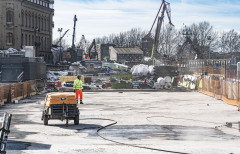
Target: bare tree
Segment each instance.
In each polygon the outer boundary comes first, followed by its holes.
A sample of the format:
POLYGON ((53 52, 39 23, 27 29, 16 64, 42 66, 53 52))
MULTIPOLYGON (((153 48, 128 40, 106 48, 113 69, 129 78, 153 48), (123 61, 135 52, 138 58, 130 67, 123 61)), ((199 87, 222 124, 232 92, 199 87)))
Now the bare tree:
POLYGON ((166 56, 170 56, 175 54, 176 52, 177 47, 180 43, 181 41, 180 34, 175 28, 170 25, 166 25, 163 29, 160 34, 160 39, 159 52, 164 55, 166 56))
POLYGON ((95 39, 97 43, 102 43, 104 44, 109 43, 114 44, 119 47, 128 47, 141 46, 141 40, 147 33, 147 31, 144 31, 140 28, 132 28, 131 30, 124 32, 122 32, 118 34, 110 34, 108 37, 106 36, 99 38, 97 38, 95 39))
POLYGON ((219 43, 219 47, 221 52, 239 52, 240 50, 240 35, 236 32, 233 30, 229 30, 231 31, 221 33, 220 36, 219 43))
MULTIPOLYGON (((66 40, 67 39, 62 39, 61 42, 63 48, 66 49, 71 46, 70 45, 66 40)), ((58 45, 56 44, 59 40, 60 39, 55 39, 54 41, 53 39, 53 45, 58 45)))

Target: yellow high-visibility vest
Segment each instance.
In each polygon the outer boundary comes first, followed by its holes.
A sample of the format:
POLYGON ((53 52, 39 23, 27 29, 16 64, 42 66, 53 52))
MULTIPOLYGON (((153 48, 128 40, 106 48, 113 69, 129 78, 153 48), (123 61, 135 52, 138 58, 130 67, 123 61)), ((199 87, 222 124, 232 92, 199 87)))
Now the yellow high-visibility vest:
POLYGON ((74 81, 73 89, 76 90, 82 90, 83 88, 83 82, 81 80, 77 79, 74 81))

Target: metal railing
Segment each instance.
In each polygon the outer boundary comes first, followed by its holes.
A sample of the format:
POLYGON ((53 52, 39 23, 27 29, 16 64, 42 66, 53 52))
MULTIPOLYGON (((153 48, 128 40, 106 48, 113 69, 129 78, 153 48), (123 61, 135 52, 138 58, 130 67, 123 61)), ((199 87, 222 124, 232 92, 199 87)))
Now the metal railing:
POLYGON ((12 116, 12 114, 5 113, 4 115, 1 130, 0 128, 1 132, 0 138, 1 148, 0 153, 2 154, 6 154, 6 148, 9 132, 10 134, 10 127, 12 116))
POLYGON ((19 82, 22 82, 23 81, 23 77, 24 73, 23 71, 17 78, 18 83, 19 82))

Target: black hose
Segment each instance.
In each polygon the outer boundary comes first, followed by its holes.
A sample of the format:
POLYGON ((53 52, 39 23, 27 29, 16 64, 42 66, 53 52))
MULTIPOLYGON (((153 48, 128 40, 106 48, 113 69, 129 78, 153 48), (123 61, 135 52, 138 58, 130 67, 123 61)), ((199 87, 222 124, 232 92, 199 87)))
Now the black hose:
POLYGON ((98 136, 105 140, 115 143, 122 145, 133 147, 145 149, 151 150, 165 152, 170 153, 185 154, 189 154, 187 153, 180 152, 167 150, 153 148, 141 146, 129 144, 120 142, 114 140, 108 139, 99 134, 101 130, 106 129, 106 128, 114 125, 118 123, 117 122, 111 119, 95 118, 87 118, 85 119, 80 119, 83 120, 105 120, 114 122, 108 125, 104 126, 103 126, 99 128, 98 128, 97 132, 96 132, 98 136))

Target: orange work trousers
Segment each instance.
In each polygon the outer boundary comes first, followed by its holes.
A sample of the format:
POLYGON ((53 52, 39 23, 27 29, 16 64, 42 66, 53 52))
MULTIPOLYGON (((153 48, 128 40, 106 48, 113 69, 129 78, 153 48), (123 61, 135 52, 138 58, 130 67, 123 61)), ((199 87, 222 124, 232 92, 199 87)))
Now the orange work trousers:
POLYGON ((80 96, 81 101, 83 96, 82 90, 76 90, 76 99, 79 99, 79 94, 80 96))

